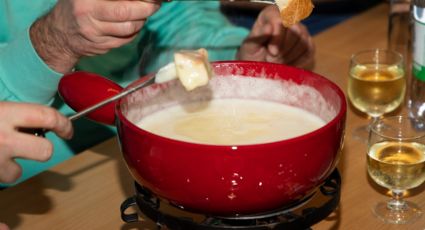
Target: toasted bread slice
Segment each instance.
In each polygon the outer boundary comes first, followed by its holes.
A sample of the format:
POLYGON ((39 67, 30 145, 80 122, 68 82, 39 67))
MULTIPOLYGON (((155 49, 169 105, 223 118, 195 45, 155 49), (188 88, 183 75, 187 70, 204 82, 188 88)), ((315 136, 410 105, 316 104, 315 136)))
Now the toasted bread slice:
POLYGON ((309 0, 275 0, 276 4, 279 8, 282 21, 283 25, 286 27, 288 27, 308 17, 311 13, 314 7, 313 3, 309 0))

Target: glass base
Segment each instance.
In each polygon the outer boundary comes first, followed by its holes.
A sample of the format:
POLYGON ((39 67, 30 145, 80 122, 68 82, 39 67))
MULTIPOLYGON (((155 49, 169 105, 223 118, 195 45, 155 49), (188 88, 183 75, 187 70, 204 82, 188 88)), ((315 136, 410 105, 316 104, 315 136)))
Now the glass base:
POLYGON ((360 126, 353 130, 352 137, 356 140, 363 143, 367 143, 367 142, 369 138, 370 131, 374 122, 375 121, 380 117, 371 117, 371 119, 369 123, 362 126, 360 126))
POLYGON ((355 140, 365 144, 367 143, 369 136, 370 129, 370 125, 362 125, 364 126, 360 126, 353 130, 352 134, 352 138, 355 140))
POLYGON ((422 210, 415 204, 411 202, 405 201, 403 202, 403 206, 396 208, 392 206, 391 201, 388 203, 384 202, 380 202, 374 207, 373 211, 375 215, 383 221, 387 223, 396 224, 405 224, 414 222, 422 216, 422 210))

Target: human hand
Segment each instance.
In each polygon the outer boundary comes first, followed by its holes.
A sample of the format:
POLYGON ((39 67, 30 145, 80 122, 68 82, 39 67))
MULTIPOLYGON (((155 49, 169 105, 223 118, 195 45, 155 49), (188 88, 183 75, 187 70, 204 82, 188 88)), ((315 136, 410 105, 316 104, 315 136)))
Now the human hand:
POLYGON ((39 161, 46 161, 51 157, 53 150, 53 145, 47 139, 19 131, 20 129, 41 128, 51 130, 61 137, 67 139, 71 138, 73 134, 73 128, 70 120, 54 109, 46 106, 26 103, 4 102, 0 102, 0 182, 10 183, 17 180, 21 174, 21 167, 13 160, 16 158, 21 158, 39 161))
POLYGON ((43 17, 39 19, 31 26, 30 35, 33 45, 40 57, 53 69, 61 73, 65 73, 70 71, 82 56, 92 56, 107 53, 110 49, 119 47, 133 40, 141 29, 149 16, 159 9, 161 1, 145 1, 123 0, 116 1, 104 0, 59 0, 53 9, 43 17))
POLYGON ((10 229, 6 224, 2 223, 0 223, 0 230, 10 230, 10 229))
POLYGON ((314 63, 314 58, 315 48, 311 37, 306 27, 299 23, 287 28, 283 27, 278 8, 275 6, 269 6, 261 11, 250 33, 241 46, 237 55, 237 59, 243 60, 262 61, 277 63, 281 63, 296 66, 302 68, 312 68, 314 63))

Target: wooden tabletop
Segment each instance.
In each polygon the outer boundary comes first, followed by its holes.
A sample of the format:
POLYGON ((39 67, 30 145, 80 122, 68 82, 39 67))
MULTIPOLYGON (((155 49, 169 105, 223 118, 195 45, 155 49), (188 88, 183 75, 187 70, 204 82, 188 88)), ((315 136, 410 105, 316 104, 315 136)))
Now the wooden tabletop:
MULTIPOLYGON (((114 138, 88 150, 65 162, 19 185, 0 192, 0 222, 4 222, 14 229, 156 229, 154 223, 148 220, 144 220, 136 225, 124 223, 120 218, 119 207, 124 200, 134 194, 133 180, 128 171, 122 159, 116 138, 114 138)), ((355 112, 349 107, 345 144, 338 168, 342 177, 342 196, 339 208, 325 220, 313 226, 314 230, 329 229, 333 230, 370 229, 374 230, 403 229, 421 230, 425 229, 425 216, 413 224, 405 225, 391 225, 385 224, 373 216, 371 209, 375 202, 387 199, 386 191, 369 180, 365 169, 366 151, 365 142, 353 139, 353 131, 368 122, 367 118, 355 112)), ((337 83, 342 89, 346 90, 348 64, 350 55, 358 50, 370 48, 386 48, 387 5, 382 4, 317 35, 314 39, 317 46, 317 62, 314 71, 327 77, 337 83)), ((410 193, 408 200, 416 202, 425 210, 425 197, 424 186, 410 193)))

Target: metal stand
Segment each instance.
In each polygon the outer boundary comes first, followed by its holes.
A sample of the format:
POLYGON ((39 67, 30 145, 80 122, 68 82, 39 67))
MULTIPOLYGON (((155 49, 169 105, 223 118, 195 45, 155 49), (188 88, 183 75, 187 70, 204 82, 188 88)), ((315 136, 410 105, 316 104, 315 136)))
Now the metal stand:
MULTIPOLYGON (((147 217, 156 222, 159 230, 165 225, 167 229, 180 230, 232 230, 236 229, 255 230, 268 230, 272 229, 279 230, 309 230, 311 226, 319 222, 324 219, 336 209, 340 201, 341 179, 339 172, 335 170, 320 188, 320 193, 328 199, 318 207, 308 207, 300 210, 300 214, 296 214, 291 208, 284 211, 282 210, 265 215, 232 217, 232 218, 208 216, 201 222, 195 222, 192 218, 178 217, 159 211, 160 199, 155 197, 147 190, 136 183, 137 194, 125 200, 121 206, 121 219, 127 223, 139 222, 138 213, 124 214, 129 207, 136 206, 147 217)), ((307 201, 301 201, 302 204, 307 201)))

